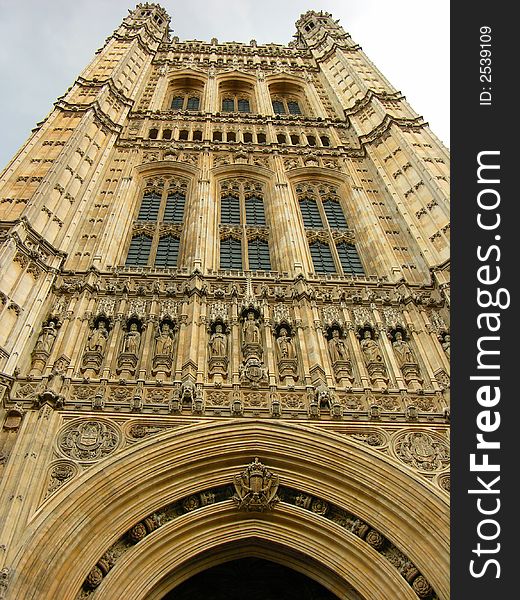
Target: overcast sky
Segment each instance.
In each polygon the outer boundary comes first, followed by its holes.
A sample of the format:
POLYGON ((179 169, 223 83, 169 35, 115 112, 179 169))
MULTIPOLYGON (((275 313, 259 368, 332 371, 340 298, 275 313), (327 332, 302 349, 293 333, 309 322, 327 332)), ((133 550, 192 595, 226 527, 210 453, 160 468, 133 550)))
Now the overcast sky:
MULTIPOLYGON (((161 4, 171 16, 173 32, 182 40, 189 39, 249 42, 253 38, 259 43, 288 43, 295 32, 294 22, 309 9, 330 11, 394 86, 404 94, 414 109, 428 121, 434 133, 449 147, 449 0, 207 0, 162 0, 161 4)), ((0 147, 0 170, 28 137, 32 128, 48 114, 54 101, 65 92, 131 8, 137 4, 130 0, 0 0, 0 116, 2 136, 0 147)))

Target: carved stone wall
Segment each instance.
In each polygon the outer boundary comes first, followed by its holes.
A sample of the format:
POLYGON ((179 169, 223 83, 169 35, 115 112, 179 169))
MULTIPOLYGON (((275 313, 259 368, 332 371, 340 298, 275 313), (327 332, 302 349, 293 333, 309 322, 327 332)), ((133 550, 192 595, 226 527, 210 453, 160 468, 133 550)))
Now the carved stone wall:
MULTIPOLYGON (((145 3, 130 12, 0 177, 0 523, 4 523, 0 561, 0 597, 54 599, 58 583, 63 600, 114 598, 118 584, 135 598, 163 598, 184 575, 170 541, 163 554, 146 549, 169 535, 182 547, 191 545, 191 526, 209 553, 214 539, 236 540, 218 552, 281 553, 289 565, 299 555, 316 565, 299 568, 341 597, 448 599, 447 574, 428 561, 432 555, 447 565, 447 495, 449 491, 450 348, 447 151, 329 13, 310 11, 299 17, 295 39, 287 45, 182 41, 170 35, 169 17, 159 5, 145 3), (56 580, 40 571, 43 547, 50 561, 69 556, 67 578, 56 564, 56 580), (406 509, 399 515, 388 508, 389 480, 406 509), (348 568, 339 560, 341 543, 352 549, 348 568), (160 575, 153 569, 169 556, 172 560, 160 575), (364 506, 351 507, 349 498, 366 498, 364 506), (421 518, 430 536, 419 535, 421 518), (147 472, 151 449, 158 454, 147 472), (62 519, 64 540, 55 519, 62 519)), ((207 559, 201 549, 188 553, 194 570, 207 559)))

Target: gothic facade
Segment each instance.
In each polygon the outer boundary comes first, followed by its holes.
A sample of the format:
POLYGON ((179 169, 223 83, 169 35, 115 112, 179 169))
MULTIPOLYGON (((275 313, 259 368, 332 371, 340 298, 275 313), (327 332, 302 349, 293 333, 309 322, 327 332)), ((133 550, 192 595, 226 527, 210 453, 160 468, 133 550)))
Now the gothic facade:
POLYGON ((306 576, 328 596, 356 600, 446 600, 449 596, 448 570, 449 484, 449 159, 447 150, 329 13, 309 11, 297 21, 295 39, 288 46, 190 41, 169 37, 170 17, 158 4, 141 4, 131 11, 1 174, 0 185, 0 427, 0 598, 51 600, 113 600, 119 597, 160 600, 199 573, 241 559, 271 561, 306 576))

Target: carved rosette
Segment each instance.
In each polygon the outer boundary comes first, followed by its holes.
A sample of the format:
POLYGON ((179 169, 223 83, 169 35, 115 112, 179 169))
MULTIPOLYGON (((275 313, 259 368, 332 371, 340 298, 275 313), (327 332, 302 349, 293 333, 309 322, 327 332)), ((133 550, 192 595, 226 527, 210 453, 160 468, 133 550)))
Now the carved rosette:
POLYGON ((66 483, 79 473, 79 466, 69 461, 61 460, 56 462, 51 466, 49 476, 49 483, 45 498, 49 497, 63 485, 66 483))
POLYGON ((62 455, 73 460, 91 462, 100 460, 113 453, 119 447, 122 437, 121 433, 117 427, 113 424, 105 421, 89 419, 89 420, 74 421, 68 424, 59 434, 57 440, 57 446, 62 455))
POLYGON ((270 471, 256 457, 253 462, 248 465, 242 473, 234 476, 233 481, 235 493, 232 499, 239 510, 259 512, 271 511, 280 499, 277 494, 279 483, 279 477, 270 471))

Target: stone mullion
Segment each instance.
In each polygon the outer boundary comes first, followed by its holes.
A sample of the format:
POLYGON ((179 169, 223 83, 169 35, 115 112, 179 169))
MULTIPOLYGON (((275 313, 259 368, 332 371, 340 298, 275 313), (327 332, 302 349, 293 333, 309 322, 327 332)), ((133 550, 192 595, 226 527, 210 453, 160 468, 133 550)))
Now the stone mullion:
POLYGON ((267 302, 264 302, 262 308, 262 315, 264 320, 264 324, 263 328, 265 336, 265 343, 266 355, 263 362, 266 363, 268 374, 268 378, 269 386, 277 386, 277 380, 276 350, 274 346, 274 339, 272 327, 272 321, 270 308, 267 302))
POLYGON ((204 104, 204 109, 205 113, 213 113, 219 112, 218 101, 218 86, 216 78, 214 74, 211 74, 208 78, 205 91, 204 104))
POLYGON ((175 363, 174 377, 175 381, 182 381, 182 367, 189 356, 191 341, 187 331, 188 329, 187 325, 189 317, 188 312, 189 300, 184 299, 181 304, 179 314, 179 326, 177 350, 175 359, 175 363))
POLYGON ((390 242, 371 204, 370 198, 363 188, 353 162, 347 161, 348 173, 352 179, 353 185, 350 192, 350 196, 347 200, 353 219, 346 219, 352 222, 352 227, 356 233, 356 248, 361 251, 359 255, 366 257, 363 263, 367 267, 368 275, 375 274, 389 277, 390 281, 397 281, 403 277, 403 273, 400 261, 393 250, 390 242), (376 273, 372 272, 375 267, 376 273))
POLYGON ((231 307, 231 354, 230 352, 231 359, 230 363, 231 383, 235 385, 240 383, 239 375, 239 369, 241 361, 240 334, 240 324, 238 318, 238 307, 236 302, 234 302, 231 307))
POLYGON ((62 421, 61 414, 46 404, 38 411, 30 410, 25 414, 11 454, 16 460, 9 460, 6 465, 0 490, 0 518, 0 523, 4 525, 0 530, 0 534, 5 553, 5 564, 11 564, 23 543, 24 538, 31 535, 30 530, 26 525, 42 500, 47 482, 46 473, 49 464, 53 457, 54 446, 49 440, 54 440, 62 421))
MULTIPOLYGON (((29 308, 27 313, 22 319, 20 315, 17 319, 13 329, 9 335, 9 339, 14 340, 12 350, 4 368, 6 373, 12 373, 19 363, 22 353, 22 349, 30 338, 31 331, 34 327, 38 328, 47 315, 42 312, 42 306, 45 306, 47 298, 55 281, 56 275, 54 272, 47 272, 36 293, 36 297, 29 303, 29 308)), ((9 309, 8 301, 5 306, 5 310, 9 309)))
POLYGON ((109 379, 111 375, 115 377, 118 356, 121 348, 122 334, 122 323, 124 319, 128 304, 128 301, 125 297, 121 302, 118 312, 115 317, 114 326, 109 336, 110 342, 107 343, 106 350, 105 364, 102 377, 104 379, 109 379))
POLYGON ((421 313, 421 319, 425 330, 428 334, 430 341, 430 351, 426 351, 425 355, 427 357, 433 373, 437 372, 440 368, 447 372, 445 373, 450 373, 450 362, 438 338, 438 334, 434 329, 427 315, 426 311, 422 310, 421 313))
MULTIPOLYGON (((166 73, 162 73, 160 76, 150 103, 150 111, 155 112, 163 110, 164 101, 168 90, 169 79, 166 73)), ((165 106, 166 110, 168 110, 169 106, 165 106)))
POLYGON ((197 383, 203 383, 207 382, 209 378, 208 375, 208 337, 206 329, 208 324, 208 310, 206 297, 202 297, 198 307, 198 318, 196 323, 194 322, 197 329, 197 338, 198 340, 196 358, 197 370, 197 383))
POLYGON ((200 298, 197 294, 193 294, 189 307, 191 313, 188 318, 189 322, 188 329, 190 334, 189 337, 190 342, 188 343, 189 358, 196 366, 196 377, 197 383, 203 383, 204 377, 204 364, 200 357, 201 353, 201 342, 202 338, 201 331, 201 311, 200 298))
POLYGON ((257 79, 257 83, 256 87, 258 103, 258 113, 262 115, 269 116, 273 114, 273 110, 268 86, 266 81, 264 77, 257 79))
POLYGON ((128 235, 131 231, 131 227, 135 217, 135 212, 134 208, 139 195, 140 187, 135 177, 123 177, 119 183, 113 198, 112 205, 116 210, 107 217, 102 239, 98 246, 95 257, 99 256, 98 262, 101 262, 101 257, 105 257, 104 266, 110 264, 114 265, 119 263, 123 264, 129 245, 129 240, 128 235), (123 244, 113 244, 114 239, 122 240, 123 244), (128 207, 132 207, 131 211, 128 207))
POLYGON ((277 180, 275 184, 276 191, 283 203, 283 207, 281 213, 288 226, 278 228, 284 232, 283 245, 284 252, 280 251, 281 255, 285 257, 287 268, 282 270, 286 270, 293 276, 299 273, 313 271, 312 262, 305 232, 305 228, 302 224, 300 209, 297 197, 292 188, 284 170, 282 158, 278 155, 275 161, 275 165, 277 176, 277 180))
POLYGON ((344 309, 347 316, 346 324, 347 334, 353 354, 353 365, 355 362, 361 381, 362 388, 366 390, 371 388, 371 381, 364 358, 360 343, 360 340, 356 335, 355 329, 350 311, 344 309))
POLYGON ((435 391, 439 391, 438 385, 436 383, 434 372, 431 364, 429 358, 431 354, 423 342, 423 334, 424 332, 421 321, 422 321, 421 316, 414 309, 413 314, 409 311, 405 309, 403 312, 403 316, 408 333, 415 346, 414 350, 416 349, 418 353, 416 358, 420 368, 424 368, 427 372, 422 375, 427 375, 435 390, 435 391))
POLYGON ((64 355, 70 359, 67 372, 67 377, 71 377, 78 365, 78 339, 77 332, 73 331, 73 325, 79 317, 74 317, 74 313, 78 312, 76 309, 78 305, 87 309, 90 300, 88 292, 84 292, 79 298, 75 297, 70 300, 68 310, 62 315, 58 315, 58 317, 63 317, 56 339, 48 359, 48 365, 53 364, 60 356, 64 355))
POLYGON ((316 365, 320 366, 324 370, 325 374, 326 382, 329 387, 335 385, 333 375, 330 369, 327 373, 326 365, 330 366, 330 362, 328 359, 328 349, 325 343, 325 338, 323 334, 323 326, 318 309, 314 301, 310 301, 310 315, 309 323, 313 322, 311 327, 316 345, 314 349, 310 354, 311 362, 311 368, 316 365))
MULTIPOLYGON (((382 321, 381 316, 378 310, 374 308, 373 312, 376 324, 376 331, 379 332, 379 342, 381 349, 386 357, 386 363, 389 375, 394 375, 393 379, 397 384, 400 390, 407 390, 407 385, 394 353, 390 339, 388 337, 388 332, 382 321)), ((393 381, 391 377, 389 381, 393 381)))
POLYGON ((140 360, 138 374, 138 379, 142 380, 146 380, 151 368, 151 362, 154 352, 154 334, 156 330, 158 320, 157 311, 157 301, 153 300, 151 304, 150 312, 147 316, 145 323, 144 335, 142 335, 140 354, 140 360))
MULTIPOLYGON (((217 204, 212 196, 211 175, 210 176, 211 162, 211 157, 209 152, 205 150, 203 155, 202 164, 202 172, 198 184, 196 195, 190 203, 193 210, 197 205, 197 211, 191 210, 192 219, 196 216, 198 220, 196 235, 194 235, 195 243, 193 250, 193 268, 198 269, 205 273, 213 266, 213 257, 217 246, 218 224, 216 224, 215 209, 217 204)), ((187 239, 187 230, 183 236, 187 239)))

